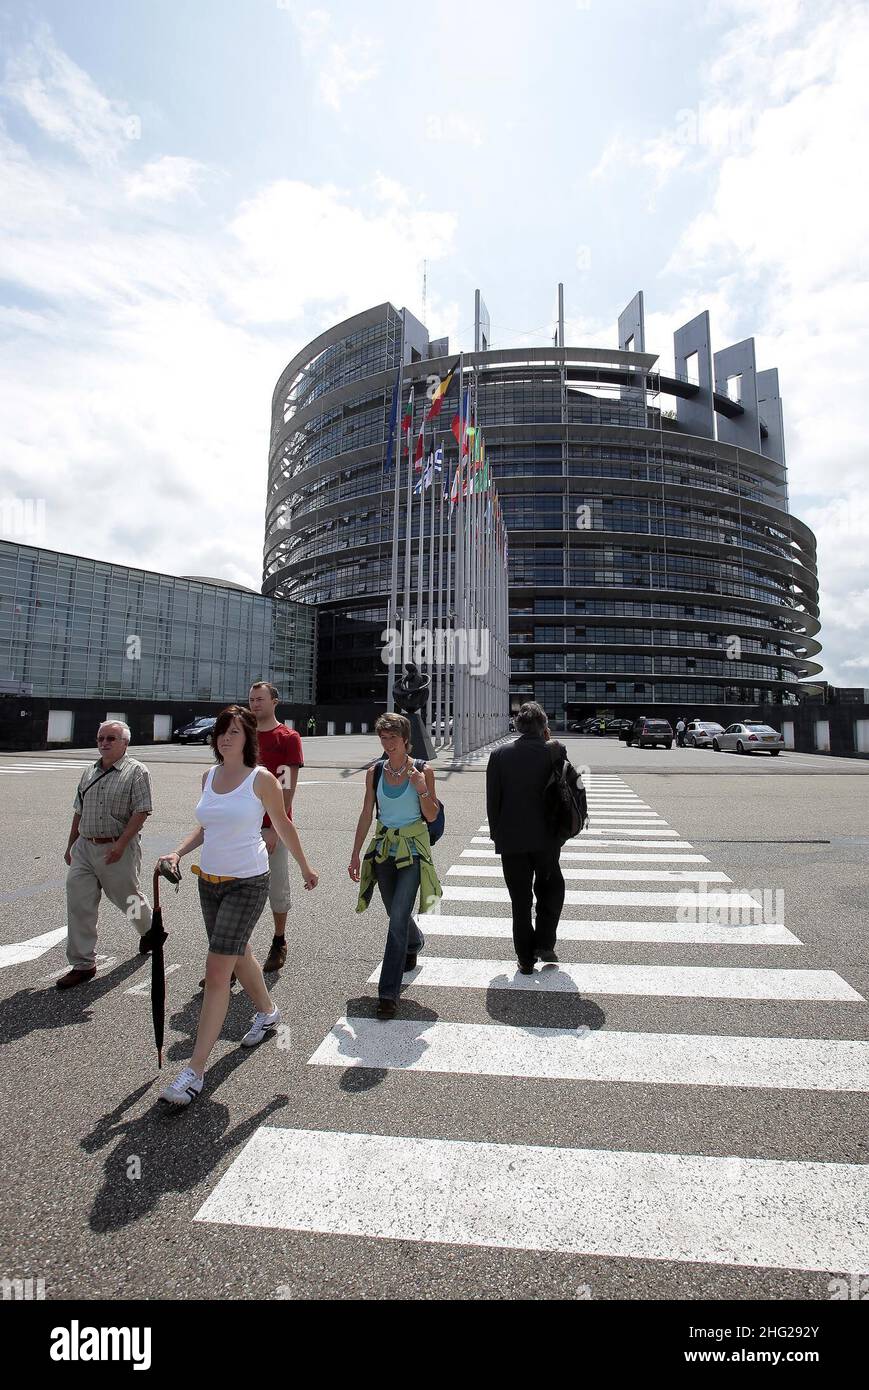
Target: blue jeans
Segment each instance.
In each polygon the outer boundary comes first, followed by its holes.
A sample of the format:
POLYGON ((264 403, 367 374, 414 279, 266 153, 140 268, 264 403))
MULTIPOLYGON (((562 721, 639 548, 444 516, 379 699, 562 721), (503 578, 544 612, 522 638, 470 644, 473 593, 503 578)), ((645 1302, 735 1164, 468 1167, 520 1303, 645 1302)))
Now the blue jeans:
POLYGON ((389 928, 378 990, 380 999, 398 1000, 407 953, 417 953, 424 945, 424 939, 411 914, 420 885, 420 861, 415 855, 412 865, 397 869, 394 856, 374 866, 380 893, 389 915, 389 928))

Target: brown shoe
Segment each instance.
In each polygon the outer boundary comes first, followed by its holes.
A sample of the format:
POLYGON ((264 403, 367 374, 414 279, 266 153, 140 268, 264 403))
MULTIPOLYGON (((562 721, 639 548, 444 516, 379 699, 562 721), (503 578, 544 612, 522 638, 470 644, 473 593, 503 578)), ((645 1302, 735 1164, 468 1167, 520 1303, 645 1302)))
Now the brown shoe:
POLYGON ((64 990, 72 988, 93 979, 96 973, 96 966, 86 969, 78 968, 74 968, 57 980, 56 987, 59 990, 64 990))
POLYGON ((281 969, 286 962, 287 954, 287 945, 284 937, 274 937, 268 957, 262 967, 264 973, 275 972, 281 969))

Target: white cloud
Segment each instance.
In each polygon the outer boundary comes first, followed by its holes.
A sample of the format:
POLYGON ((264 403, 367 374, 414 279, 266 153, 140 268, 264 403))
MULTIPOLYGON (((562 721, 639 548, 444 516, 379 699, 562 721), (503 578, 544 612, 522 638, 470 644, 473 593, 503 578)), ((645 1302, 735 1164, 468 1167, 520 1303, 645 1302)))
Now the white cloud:
POLYGON ((423 208, 408 212, 406 191, 387 181, 378 185, 378 209, 369 213, 352 202, 348 192, 329 185, 321 186, 281 179, 271 184, 243 205, 229 227, 238 244, 238 255, 222 288, 240 321, 267 323, 294 321, 314 302, 329 322, 398 295, 411 305, 418 302, 423 258, 433 262, 448 254, 458 222, 452 213, 430 211, 423 208))
POLYGON ((206 171, 205 166, 195 160, 177 156, 164 156, 152 160, 127 177, 125 184, 127 195, 131 200, 145 200, 153 202, 171 202, 181 193, 194 192, 206 171))
POLYGON ((346 97, 362 86, 378 77, 381 71, 381 43, 369 36, 362 25, 348 25, 343 21, 339 32, 325 9, 307 7, 302 0, 283 0, 279 7, 288 10, 299 38, 301 54, 315 74, 318 95, 326 106, 337 112, 341 110, 346 97))
MULTIPOLYGON (((272 388, 286 361, 331 319, 398 295, 418 307, 420 260, 445 255, 455 230, 453 215, 411 205, 406 189, 383 177, 366 191, 370 211, 357 206, 346 191, 286 180, 265 186, 225 220, 195 235, 164 219, 167 200, 197 186, 206 172, 196 161, 167 155, 129 169, 107 158, 83 164, 64 155, 83 152, 83 143, 64 140, 55 157, 35 157, 0 130, 0 221, 6 305, 0 311, 0 335, 4 348, 0 388, 4 443, 0 498, 45 498, 47 546, 174 573, 208 574, 259 587, 272 388)), ((438 334, 458 320, 456 306, 430 294, 430 320, 438 334)), ((6 99, 22 101, 18 87, 6 99)))
POLYGON ((684 285, 680 305, 647 321, 647 340, 655 349, 670 342, 672 329, 702 309, 710 307, 715 348, 755 333, 759 368, 778 366, 783 400, 792 510, 816 531, 818 542, 824 675, 837 682, 856 648, 869 649, 869 619, 839 622, 865 584, 869 540, 863 503, 869 459, 865 438, 865 362, 869 356, 869 208, 860 183, 869 117, 869 11, 846 0, 828 0, 813 8, 795 2, 771 7, 741 0, 722 0, 714 14, 729 21, 728 41, 703 76, 704 103, 698 110, 697 143, 684 139, 685 159, 667 163, 667 140, 675 153, 691 124, 637 144, 605 151, 597 171, 602 175, 617 161, 651 166, 655 180, 702 170, 712 175, 711 194, 677 240, 665 274, 684 285))
POLYGON ((48 137, 70 147, 88 164, 99 165, 114 162, 129 139, 136 139, 140 133, 139 118, 122 103, 109 100, 98 89, 87 74, 57 47, 47 26, 43 24, 36 29, 33 39, 20 51, 11 55, 7 62, 3 91, 12 100, 22 107, 48 137))

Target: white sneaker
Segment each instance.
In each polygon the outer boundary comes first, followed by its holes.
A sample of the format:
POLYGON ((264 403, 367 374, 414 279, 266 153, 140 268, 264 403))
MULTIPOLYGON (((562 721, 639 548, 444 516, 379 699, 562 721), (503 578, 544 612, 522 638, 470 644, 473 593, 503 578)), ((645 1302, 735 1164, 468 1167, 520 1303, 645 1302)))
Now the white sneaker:
POLYGON ((241 1041, 243 1046, 251 1047, 263 1042, 267 1031, 276 1027, 281 1021, 280 1009, 276 1008, 270 1013, 257 1012, 250 1030, 244 1036, 241 1041))
POLYGON ((166 1086, 160 1095, 160 1099, 176 1105, 186 1106, 201 1093, 204 1082, 204 1078, 199 1077, 191 1067, 185 1067, 174 1082, 166 1086))

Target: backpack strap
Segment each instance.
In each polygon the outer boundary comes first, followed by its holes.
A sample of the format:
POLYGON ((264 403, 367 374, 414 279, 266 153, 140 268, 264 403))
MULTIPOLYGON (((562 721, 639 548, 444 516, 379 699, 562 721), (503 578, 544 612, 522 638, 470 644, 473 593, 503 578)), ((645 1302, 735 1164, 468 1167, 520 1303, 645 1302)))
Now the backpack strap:
POLYGON ((386 759, 381 757, 374 765, 373 770, 372 789, 376 800, 377 790, 384 764, 386 759))

